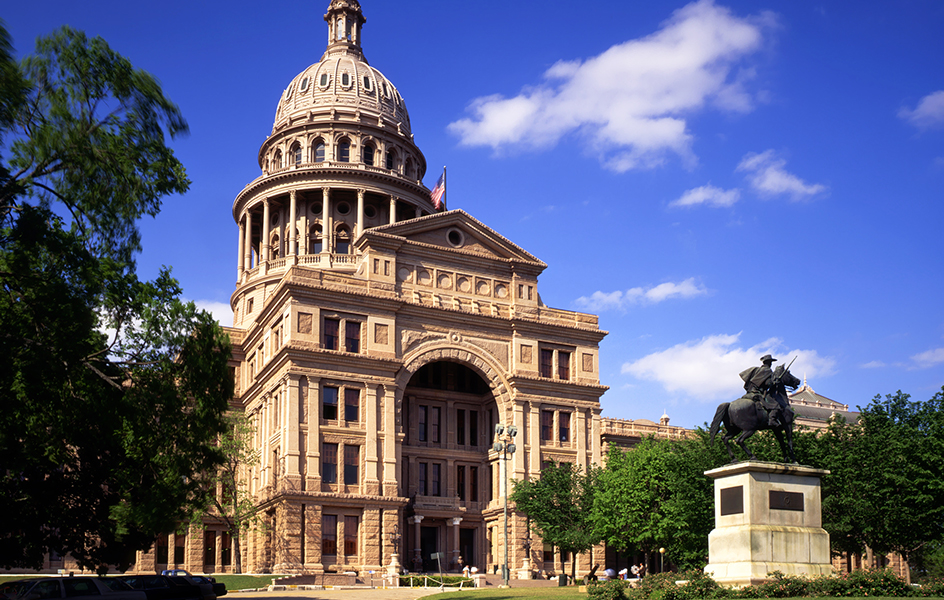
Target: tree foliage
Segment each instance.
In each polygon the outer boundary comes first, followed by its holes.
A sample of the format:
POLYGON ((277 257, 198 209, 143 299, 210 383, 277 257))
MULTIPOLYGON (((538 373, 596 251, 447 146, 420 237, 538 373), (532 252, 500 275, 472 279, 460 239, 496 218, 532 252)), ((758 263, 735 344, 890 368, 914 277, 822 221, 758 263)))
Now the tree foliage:
POLYGON ((859 423, 850 425, 835 420, 821 440, 829 451, 826 465, 832 474, 824 478, 823 501, 824 528, 829 531, 834 549, 842 551, 862 551, 866 545, 878 553, 897 552, 908 558, 944 540, 944 389, 926 402, 911 402, 909 395, 899 392, 884 397, 876 396, 870 405, 861 410, 859 423))
POLYGON ((16 64, 6 32, 0 29, 0 303, 0 475, 0 567, 40 567, 46 553, 71 554, 81 565, 101 571, 111 564, 125 569, 136 550, 148 548, 158 533, 169 532, 207 502, 207 477, 223 459, 214 441, 224 429, 223 413, 232 394, 228 339, 209 315, 180 300, 180 288, 165 268, 152 283, 137 279, 133 255, 141 249, 137 219, 158 213, 164 195, 184 192, 190 183, 164 138, 186 132, 186 123, 152 76, 134 68, 102 40, 65 28, 37 41, 36 53, 16 64))
MULTIPOLYGON (((594 469, 584 472, 571 463, 552 463, 542 470, 540 480, 515 480, 513 493, 508 498, 515 503, 517 510, 527 515, 535 532, 539 534, 546 544, 551 544, 563 552, 569 552, 575 556, 588 550, 599 541, 592 528, 591 514, 598 471, 594 469)), ((572 563, 572 578, 575 574, 576 559, 572 563)))
POLYGON ((724 463, 720 448, 710 452, 706 433, 702 431, 700 437, 684 440, 663 440, 647 438, 628 452, 611 445, 604 470, 600 473, 592 514, 597 533, 607 545, 621 552, 652 553, 662 547, 666 548, 666 557, 681 567, 699 567, 705 565, 707 554, 707 535, 713 527, 713 483, 702 473, 724 463))

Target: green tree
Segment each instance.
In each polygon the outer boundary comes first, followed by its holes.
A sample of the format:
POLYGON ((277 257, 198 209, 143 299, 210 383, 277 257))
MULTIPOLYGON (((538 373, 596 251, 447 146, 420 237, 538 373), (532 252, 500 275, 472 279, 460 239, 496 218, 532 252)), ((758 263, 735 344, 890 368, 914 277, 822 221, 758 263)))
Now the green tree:
POLYGON ((593 503, 595 484, 598 472, 592 468, 585 472, 573 464, 553 462, 542 470, 540 479, 515 481, 513 492, 509 497, 516 505, 517 510, 527 515, 535 532, 547 543, 557 547, 562 553, 569 552, 573 555, 571 578, 575 577, 577 555, 586 551, 600 541, 591 527, 590 514, 593 503))
POLYGON ((139 217, 158 214, 163 196, 184 192, 189 184, 183 168, 164 140, 187 131, 177 107, 164 97, 156 80, 113 52, 103 40, 65 28, 37 41, 36 53, 16 64, 5 30, 0 32, 0 301, 0 455, 0 567, 40 567, 45 553, 71 554, 83 566, 104 572, 109 564, 126 569, 135 550, 148 548, 157 534, 171 531, 208 501, 206 481, 223 458, 215 442, 224 428, 223 413, 233 392, 229 342, 211 316, 180 300, 180 288, 165 268, 152 283, 138 280, 133 256, 140 250, 139 217))
POLYGON ((725 462, 723 451, 716 446, 713 451, 708 445, 707 433, 700 431, 700 435, 688 440, 663 440, 647 438, 628 452, 612 445, 608 453, 605 467, 599 476, 596 499, 592 511, 593 523, 599 537, 610 547, 620 552, 637 552, 651 554, 664 546, 668 560, 683 568, 702 567, 707 561, 707 537, 714 525, 713 506, 713 482, 702 473, 725 462))
POLYGON ((259 451, 253 448, 252 439, 255 431, 248 417, 242 411, 233 411, 227 417, 227 431, 220 436, 219 445, 225 460, 216 471, 216 477, 210 481, 215 491, 213 495, 212 511, 197 514, 195 520, 200 520, 203 516, 212 514, 222 520, 233 541, 234 552, 233 561, 233 573, 242 573, 241 540, 244 533, 261 522, 254 498, 248 488, 247 471, 259 462, 259 451))
POLYGON ((824 527, 830 532, 833 548, 842 551, 861 551, 867 546, 880 553, 898 552, 907 560, 919 553, 933 549, 935 543, 944 541, 944 389, 926 402, 913 402, 908 395, 901 392, 883 398, 876 396, 870 405, 861 411, 859 423, 850 425, 835 420, 822 439, 829 449, 827 467, 832 474, 824 479, 823 498, 824 527))

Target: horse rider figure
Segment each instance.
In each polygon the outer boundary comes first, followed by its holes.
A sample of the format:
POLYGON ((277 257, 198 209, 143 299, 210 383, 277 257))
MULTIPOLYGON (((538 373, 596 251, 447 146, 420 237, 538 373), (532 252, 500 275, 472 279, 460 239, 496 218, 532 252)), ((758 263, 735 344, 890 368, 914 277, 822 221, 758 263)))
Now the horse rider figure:
POLYGON ((779 419, 787 408, 785 401, 779 394, 770 394, 775 383, 774 373, 770 365, 777 360, 768 354, 760 358, 762 366, 758 367, 753 367, 741 372, 740 376, 744 382, 745 396, 755 402, 759 402, 768 412, 768 425, 771 429, 782 426, 779 419))

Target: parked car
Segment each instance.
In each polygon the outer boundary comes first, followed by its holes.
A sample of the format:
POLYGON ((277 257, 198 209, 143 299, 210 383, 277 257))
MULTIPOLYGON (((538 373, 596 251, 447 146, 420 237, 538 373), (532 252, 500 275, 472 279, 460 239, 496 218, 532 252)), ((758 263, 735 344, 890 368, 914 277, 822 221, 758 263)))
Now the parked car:
POLYGON ((16 595, 11 597, 17 600, 42 600, 62 598, 108 600, 148 600, 144 592, 134 590, 126 583, 117 578, 79 577, 45 577, 25 580, 21 581, 16 595))
POLYGON ((191 577, 196 581, 210 583, 213 587, 214 593, 219 597, 227 594, 227 589, 225 583, 217 582, 214 577, 208 576, 204 576, 192 575, 191 577))
POLYGON ((163 570, 161 574, 167 576, 176 581, 185 582, 189 584, 197 586, 201 590, 202 596, 202 600, 216 600, 217 595, 214 589, 214 583, 203 580, 198 580, 186 570, 178 569, 163 570))
POLYGON ((146 595, 148 600, 203 600, 203 592, 199 586, 185 581, 181 578, 174 578, 162 575, 131 575, 119 577, 121 580, 127 583, 134 589, 143 591, 146 595))

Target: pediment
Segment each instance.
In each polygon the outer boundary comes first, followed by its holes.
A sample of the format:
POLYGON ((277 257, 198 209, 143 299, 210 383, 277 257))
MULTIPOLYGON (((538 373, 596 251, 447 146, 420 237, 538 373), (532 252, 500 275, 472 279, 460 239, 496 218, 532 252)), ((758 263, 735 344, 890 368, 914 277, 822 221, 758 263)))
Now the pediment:
POLYGON ((543 270, 547 265, 509 240, 462 210, 459 209, 402 222, 373 228, 366 231, 364 237, 377 236, 401 238, 407 244, 463 254, 469 254, 509 262, 528 263, 543 270))

